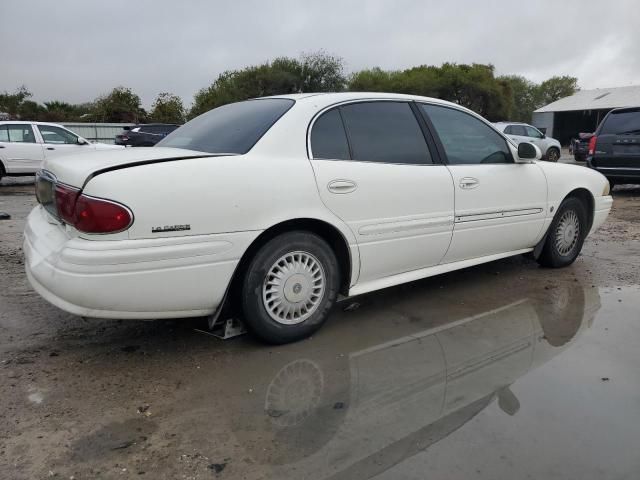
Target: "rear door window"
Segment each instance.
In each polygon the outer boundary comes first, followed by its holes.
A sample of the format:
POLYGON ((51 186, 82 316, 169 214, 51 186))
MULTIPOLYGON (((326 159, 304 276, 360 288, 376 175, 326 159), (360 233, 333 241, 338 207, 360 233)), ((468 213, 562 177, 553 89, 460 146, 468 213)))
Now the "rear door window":
POLYGON ((7 127, 3 125, 0 125, 0 142, 8 142, 9 140, 8 134, 7 127))
POLYGON ((640 111, 629 111, 625 112, 612 113, 608 116, 602 127, 600 134, 636 134, 640 135, 640 111))
POLYGON ((9 142, 22 143, 36 143, 34 134, 31 125, 27 124, 10 124, 6 125, 8 133, 9 142))
POLYGON ((332 159, 347 160, 351 158, 346 134, 340 114, 339 110, 336 108, 321 115, 314 124, 311 135, 311 148, 313 158, 320 159, 332 159))
POLYGON ((509 134, 510 134, 518 136, 527 136, 527 133, 524 126, 520 125, 511 125, 509 134))
POLYGON ((340 107, 345 126, 351 146, 351 154, 353 160, 376 162, 406 164, 433 164, 425 138, 415 116, 408 103, 402 102, 379 101, 350 104, 340 107))

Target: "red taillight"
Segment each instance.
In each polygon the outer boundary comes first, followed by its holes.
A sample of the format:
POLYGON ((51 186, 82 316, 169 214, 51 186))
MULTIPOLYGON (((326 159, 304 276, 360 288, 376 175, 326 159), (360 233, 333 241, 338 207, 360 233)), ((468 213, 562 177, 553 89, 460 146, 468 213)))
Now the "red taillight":
POLYGON ((127 229, 131 224, 133 220, 132 214, 127 208, 122 205, 112 201, 92 197, 84 195, 80 195, 77 200, 75 206, 75 218, 74 227, 78 230, 85 233, 116 233, 127 229))
POLYGON ((61 184, 55 184, 53 188, 55 209, 52 213, 65 223, 74 227, 78 230, 85 233, 116 233, 127 229, 133 221, 133 215, 128 208, 114 201, 92 197, 80 193, 80 189, 61 184))
POLYGON ((597 137, 595 135, 590 138, 588 148, 588 155, 594 156, 593 155, 595 154, 596 148, 597 137))
POLYGON ((56 184, 54 188, 54 195, 57 215, 63 222, 74 225, 75 210, 76 201, 81 190, 61 184, 56 184))

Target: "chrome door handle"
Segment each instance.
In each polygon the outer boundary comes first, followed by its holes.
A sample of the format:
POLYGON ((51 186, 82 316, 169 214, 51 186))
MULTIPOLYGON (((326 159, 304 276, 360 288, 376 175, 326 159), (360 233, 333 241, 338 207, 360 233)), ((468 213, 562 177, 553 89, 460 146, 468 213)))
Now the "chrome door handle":
POLYGON ((53 147, 48 147, 45 149, 50 150, 55 150, 55 148, 53 147))
POLYGON ((479 180, 475 178, 471 177, 465 177, 461 179, 460 178, 459 187, 465 189, 471 189, 477 187, 479 184, 479 180))
POLYGON ((342 179, 337 179, 330 182, 327 186, 328 190, 332 193, 339 194, 344 194, 353 192, 357 189, 357 185, 354 181, 342 179))

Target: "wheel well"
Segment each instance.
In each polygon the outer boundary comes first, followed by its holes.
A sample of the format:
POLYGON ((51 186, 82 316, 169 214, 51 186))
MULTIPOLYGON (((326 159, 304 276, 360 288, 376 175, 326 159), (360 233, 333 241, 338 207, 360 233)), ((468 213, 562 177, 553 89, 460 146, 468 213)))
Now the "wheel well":
POLYGON ((579 188, 570 192, 564 199, 572 197, 579 199, 586 207, 588 218, 588 233, 591 229, 593 221, 595 202, 594 198, 592 194, 589 190, 583 188, 579 188))
POLYGON ((352 266, 348 243, 340 231, 330 224, 321 220, 306 218, 299 218, 286 221, 274 225, 263 232, 252 242, 243 255, 235 271, 230 284, 225 307, 233 308, 232 304, 237 304, 238 296, 240 292, 242 279, 251 260, 262 246, 280 234, 292 231, 307 231, 316 234, 329 244, 336 256, 340 271, 340 293, 347 295, 350 283, 352 266))
POLYGON ((555 146, 550 146, 545 153, 547 155, 552 150, 553 150, 557 151, 560 156, 560 152, 561 153, 559 148, 555 146))
POLYGON ((0 176, 6 174, 6 170, 3 163, 1 159, 0 160, 0 176))

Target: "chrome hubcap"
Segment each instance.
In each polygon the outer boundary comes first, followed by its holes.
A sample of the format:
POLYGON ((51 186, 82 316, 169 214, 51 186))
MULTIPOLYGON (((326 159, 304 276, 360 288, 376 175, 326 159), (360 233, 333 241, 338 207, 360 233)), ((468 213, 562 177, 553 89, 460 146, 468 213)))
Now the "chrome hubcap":
POLYGON ((265 309, 272 319, 279 323, 290 325, 303 322, 316 311, 324 295, 325 287, 325 274, 321 264, 316 257, 306 252, 296 251, 284 255, 277 260, 268 271, 265 277, 262 293, 265 309))
POLYGON ((555 240, 556 249, 561 255, 566 256, 574 249, 577 244, 580 232, 580 223, 577 215, 573 210, 569 210, 562 215, 556 231, 555 240))

